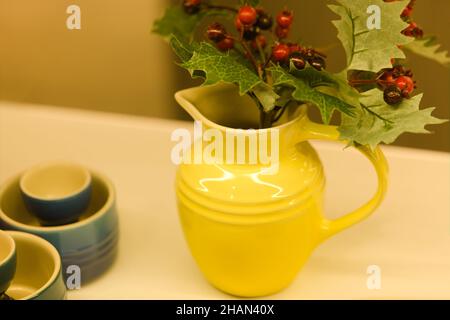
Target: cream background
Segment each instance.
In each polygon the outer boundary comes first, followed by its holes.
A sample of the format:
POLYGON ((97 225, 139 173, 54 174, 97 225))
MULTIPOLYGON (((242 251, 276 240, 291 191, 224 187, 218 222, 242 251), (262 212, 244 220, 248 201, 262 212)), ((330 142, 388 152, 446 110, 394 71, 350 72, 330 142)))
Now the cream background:
MULTIPOLYGON (((173 145, 169 138, 173 130, 181 128, 193 129, 190 123, 116 115, 41 107, 38 111, 35 107, 0 102, 0 153, 8 153, 7 157, 0 157, 0 182, 36 163, 62 159, 67 159, 105 172, 117 187, 120 228, 119 255, 117 261, 103 276, 78 290, 69 292, 68 299, 227 299, 232 298, 215 289, 206 282, 190 253, 180 227, 176 206, 174 184, 176 168, 169 159, 173 145)), ((389 192, 385 201, 369 219, 331 238, 317 248, 291 287, 267 299, 450 299, 450 225, 449 221, 450 203, 450 155, 437 152, 407 149, 388 146, 383 148, 391 168, 389 192), (367 290, 367 268, 373 265, 381 267, 381 290, 367 290)), ((324 208, 328 218, 334 219, 354 209, 370 198, 376 187, 376 176, 369 162, 355 150, 335 143, 313 142, 323 161, 327 180, 324 208)))

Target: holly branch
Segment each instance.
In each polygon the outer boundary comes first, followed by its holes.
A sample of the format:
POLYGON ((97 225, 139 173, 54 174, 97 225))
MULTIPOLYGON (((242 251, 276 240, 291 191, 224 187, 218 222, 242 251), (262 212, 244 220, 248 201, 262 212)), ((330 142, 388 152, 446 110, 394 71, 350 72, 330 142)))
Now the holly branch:
MULTIPOLYGON (((153 31, 168 40, 181 61, 180 65, 189 71, 193 77, 203 77, 205 85, 226 82, 236 84, 240 94, 250 96, 260 112, 260 128, 270 128, 279 121, 287 108, 294 104, 299 105, 304 104, 318 107, 324 123, 329 123, 336 112, 341 114, 340 137, 354 143, 375 146, 381 142, 392 143, 402 132, 423 132, 426 125, 442 122, 431 116, 430 109, 420 110, 414 92, 417 86, 412 71, 403 64, 406 50, 414 51, 412 43, 422 37, 424 33, 412 19, 415 1, 377 0, 336 0, 337 5, 330 5, 330 9, 339 16, 340 20, 333 21, 338 30, 338 36, 347 54, 347 66, 341 73, 333 74, 326 70, 327 55, 314 48, 289 40, 296 16, 293 11, 283 7, 275 16, 266 11, 257 0, 237 1, 235 5, 221 5, 205 0, 183 0, 180 5, 168 8, 164 16, 155 23, 153 31), (381 30, 369 30, 366 23, 367 9, 371 5, 380 6, 382 21, 387 21, 381 30), (216 21, 203 30, 201 39, 196 38, 196 32, 206 17, 215 17, 224 21, 216 21), (232 27, 226 25, 227 19, 234 22, 232 27), (365 94, 370 92, 372 100, 365 94)), ((443 61, 442 54, 434 55, 437 51, 435 46, 426 51, 430 58, 443 61)))

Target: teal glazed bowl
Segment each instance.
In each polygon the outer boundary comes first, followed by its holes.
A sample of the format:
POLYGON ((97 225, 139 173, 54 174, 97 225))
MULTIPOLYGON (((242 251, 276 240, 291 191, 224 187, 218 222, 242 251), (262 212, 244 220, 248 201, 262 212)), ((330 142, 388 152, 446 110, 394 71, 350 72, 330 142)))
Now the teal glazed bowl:
POLYGON ((0 230, 0 297, 5 293, 14 277, 16 268, 16 246, 14 241, 12 237, 5 232, 0 230))
POLYGON ((20 187, 20 175, 13 178, 3 185, 0 191, 0 223, 5 229, 14 230, 30 233, 43 238, 55 246, 61 256, 63 265, 63 276, 70 276, 65 272, 69 266, 78 266, 81 271, 82 283, 88 282, 104 272, 114 261, 117 253, 118 233, 118 217, 116 209, 116 197, 114 188, 110 180, 101 174, 90 171, 92 179, 92 193, 88 207, 77 222, 62 226, 42 226, 39 221, 29 210, 22 199, 20 187))
POLYGON ((48 242, 41 238, 31 234, 20 232, 10 231, 6 233, 13 238, 16 245, 17 259, 16 273, 12 282, 6 293, 9 297, 15 300, 64 300, 66 297, 66 287, 62 275, 61 259, 56 249, 48 242))
POLYGON ((23 199, 27 207, 40 221, 42 225, 51 226, 65 225, 76 222, 89 205, 92 189, 92 180, 89 170, 79 165, 63 162, 57 162, 38 165, 26 171, 22 176, 20 180, 20 187, 23 199))

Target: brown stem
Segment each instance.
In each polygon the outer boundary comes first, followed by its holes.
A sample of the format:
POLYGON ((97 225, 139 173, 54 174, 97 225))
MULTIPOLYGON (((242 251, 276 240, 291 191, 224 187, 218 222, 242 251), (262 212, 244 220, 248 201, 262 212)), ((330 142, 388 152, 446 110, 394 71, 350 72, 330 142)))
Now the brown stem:
POLYGON ((253 101, 254 101, 257 106, 259 110, 260 116, 259 128, 262 129, 272 128, 273 120, 274 112, 273 110, 269 112, 265 112, 263 105, 261 103, 254 93, 250 92, 248 92, 248 94, 253 101))
POLYGON ((349 84, 352 85, 360 85, 371 84, 378 83, 383 85, 388 84, 389 84, 389 81, 378 79, 369 79, 365 80, 361 79, 362 80, 349 80, 349 84))
POLYGON ((273 123, 275 123, 279 121, 284 114, 286 110, 287 110, 289 105, 292 102, 290 101, 288 102, 283 106, 278 114, 273 120, 273 123))
POLYGON ((269 86, 272 86, 273 84, 273 78, 271 72, 266 69, 263 70, 265 70, 266 82, 269 86))
POLYGON ((352 85, 359 85, 368 84, 372 84, 377 82, 377 80, 370 79, 368 80, 349 80, 349 83, 352 85))
POLYGON ((265 112, 261 107, 260 112, 260 129, 265 129, 270 128, 272 127, 273 115, 273 111, 267 112, 265 112))
POLYGON ((258 50, 261 60, 262 64, 265 65, 266 65, 266 55, 261 45, 257 39, 256 42, 256 43, 258 50))
POLYGON ((243 47, 245 54, 253 65, 260 78, 263 79, 261 66, 258 62, 255 57, 252 53, 250 49, 247 45, 245 41, 243 39, 243 30, 241 33, 241 38, 239 39, 233 39, 236 41, 243 47))
POLYGON ((212 9, 225 10, 230 11, 236 13, 238 13, 238 10, 232 7, 223 5, 215 5, 207 4, 206 7, 208 9, 212 9))
POLYGON ((267 68, 269 64, 272 60, 271 61, 272 56, 268 58, 264 66, 263 66, 265 70, 267 68))

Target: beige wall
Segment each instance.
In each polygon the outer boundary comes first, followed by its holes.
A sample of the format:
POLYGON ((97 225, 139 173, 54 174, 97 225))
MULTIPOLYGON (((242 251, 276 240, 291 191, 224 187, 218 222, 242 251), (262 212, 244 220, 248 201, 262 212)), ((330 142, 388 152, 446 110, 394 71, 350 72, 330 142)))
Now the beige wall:
MULTIPOLYGON (((182 118, 187 116, 173 103, 172 95, 177 89, 194 85, 186 72, 176 67, 172 61, 173 57, 165 44, 158 37, 149 34, 153 20, 162 14, 166 0, 38 0, 0 0, 0 99, 13 100, 92 109, 157 117, 182 118), (78 4, 82 10, 82 31, 70 31, 65 28, 66 9, 69 4, 78 4)), ((263 0, 263 4, 273 9, 282 7, 285 3, 296 9, 297 17, 295 27, 303 41, 317 47, 325 48, 332 45, 328 52, 329 70, 338 71, 344 64, 344 54, 336 39, 336 32, 329 20, 335 17, 324 5, 333 1, 317 0, 287 0, 283 2, 263 0)), ((425 91, 424 106, 438 106, 436 115, 449 119, 450 93, 450 83, 449 70, 417 57, 411 60, 421 90, 425 91)), ((450 48, 450 35, 448 31, 448 13, 450 9, 450 0, 423 0, 418 2, 417 17, 428 33, 439 35, 446 48, 450 48)), ((435 136, 404 135, 397 144, 402 145, 450 151, 450 125, 433 128, 435 136)))
POLYGON ((154 116, 175 117, 179 112, 174 106, 172 98, 173 86, 173 74, 170 70, 172 64, 169 49, 156 37, 150 36, 152 21, 164 11, 165 1, 161 0, 38 0, 0 0, 0 99, 13 100, 65 106, 154 116), (82 18, 82 29, 69 31, 66 27, 66 9, 71 3, 81 6, 82 18))

